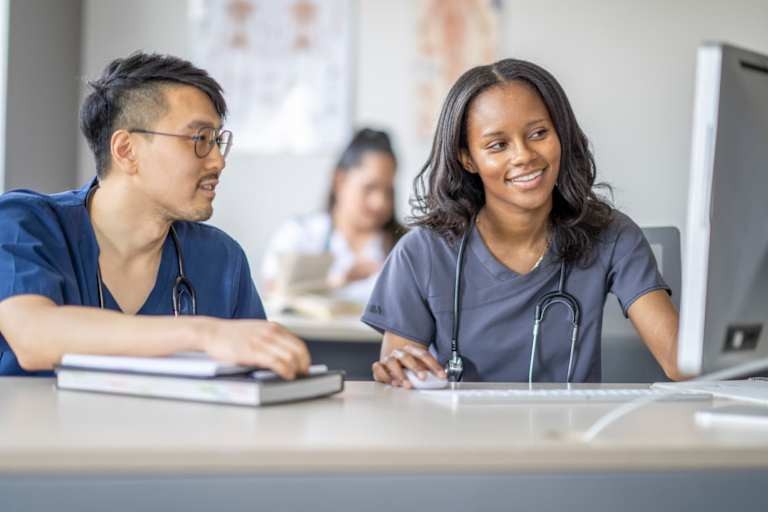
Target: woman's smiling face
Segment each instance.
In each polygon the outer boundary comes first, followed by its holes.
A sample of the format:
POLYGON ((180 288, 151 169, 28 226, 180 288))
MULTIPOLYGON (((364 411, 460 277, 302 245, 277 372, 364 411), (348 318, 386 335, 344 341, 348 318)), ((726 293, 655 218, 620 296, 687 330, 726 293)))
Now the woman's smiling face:
POLYGON ((487 88, 469 103, 466 119, 467 149, 462 150, 462 165, 469 172, 477 174, 482 181, 487 205, 496 208, 533 213, 542 209, 552 209, 552 193, 559 173, 561 153, 560 141, 546 106, 537 91, 530 85, 521 81, 513 81, 487 88))

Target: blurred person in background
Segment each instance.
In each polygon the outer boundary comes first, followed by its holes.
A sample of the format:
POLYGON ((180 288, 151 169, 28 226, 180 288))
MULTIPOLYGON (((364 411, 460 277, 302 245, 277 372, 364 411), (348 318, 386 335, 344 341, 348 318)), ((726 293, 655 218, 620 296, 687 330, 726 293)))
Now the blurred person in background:
POLYGON ((367 301, 378 274, 388 253, 403 233, 403 229, 396 219, 394 205, 394 182, 397 160, 387 133, 363 127, 356 133, 340 156, 333 175, 326 211, 308 214, 288 221, 278 229, 271 239, 264 257, 261 274, 267 293, 274 292, 280 268, 280 258, 290 254, 329 254, 333 259, 325 279, 328 290, 337 298, 362 304, 367 301))

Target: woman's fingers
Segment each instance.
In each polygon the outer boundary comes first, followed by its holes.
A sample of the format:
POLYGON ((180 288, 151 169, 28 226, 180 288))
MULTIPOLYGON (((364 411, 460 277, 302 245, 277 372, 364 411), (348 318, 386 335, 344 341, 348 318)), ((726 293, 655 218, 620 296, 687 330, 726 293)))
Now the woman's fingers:
POLYGON ((388 383, 394 386, 413 387, 404 370, 408 369, 414 372, 420 380, 426 379, 429 371, 438 377, 445 378, 445 372, 442 367, 427 350, 408 345, 391 351, 387 356, 373 366, 374 375, 377 381, 388 383))
POLYGON ((392 379, 385 367, 382 363, 377 361, 372 364, 372 370, 375 381, 386 384, 390 383, 392 379))
POLYGON ((432 355, 429 351, 421 348, 409 345, 402 349, 414 358, 418 360, 420 365, 428 371, 432 372, 435 375, 442 378, 446 378, 445 372, 442 366, 432 355))
POLYGON ((427 366, 422 363, 419 359, 406 350, 396 350, 391 354, 395 357, 400 361, 400 365, 411 370, 418 374, 428 371, 427 366))
POLYGON ((406 381, 410 385, 405 375, 399 357, 403 353, 399 350, 395 350, 389 355, 382 362, 392 379, 391 384, 395 386, 405 385, 406 381))

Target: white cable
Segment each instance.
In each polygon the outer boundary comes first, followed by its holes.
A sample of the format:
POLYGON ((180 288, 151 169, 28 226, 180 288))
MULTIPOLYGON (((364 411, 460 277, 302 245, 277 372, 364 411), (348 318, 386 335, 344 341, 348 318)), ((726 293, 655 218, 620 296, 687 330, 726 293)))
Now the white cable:
POLYGON ((653 396, 644 396, 623 404, 611 410, 602 416, 582 435, 581 440, 586 443, 590 443, 607 427, 625 415, 647 404, 674 394, 679 394, 679 392, 673 391, 653 396))
MULTIPOLYGON (((669 390, 669 392, 660 394, 653 396, 646 396, 633 400, 611 410, 599 418, 590 427, 582 436, 581 440, 586 443, 592 442, 603 430, 622 417, 631 412, 649 403, 681 393, 680 391, 674 390, 669 390)), ((768 358, 764 358, 756 361, 752 361, 738 365, 734 367, 718 371, 692 379, 687 382, 694 382, 715 381, 731 379, 758 372, 768 369, 768 358)))

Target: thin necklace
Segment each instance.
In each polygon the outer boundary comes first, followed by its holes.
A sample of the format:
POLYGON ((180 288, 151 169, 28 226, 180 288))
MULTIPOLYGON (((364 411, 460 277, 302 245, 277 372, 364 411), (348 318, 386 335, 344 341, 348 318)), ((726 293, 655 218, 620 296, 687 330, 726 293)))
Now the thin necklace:
POLYGON ((535 270, 540 265, 544 258, 549 248, 550 242, 550 240, 548 236, 547 238, 545 246, 545 247, 542 253, 533 266, 530 270, 529 272, 535 270))
MULTIPOLYGON (((535 263, 528 272, 532 272, 533 270, 537 269, 542 262, 550 246, 551 240, 551 234, 549 233, 547 234, 545 246, 541 254, 535 263)), ((478 214, 475 218, 475 225, 477 225, 479 231, 479 222, 480 218, 478 214)))

